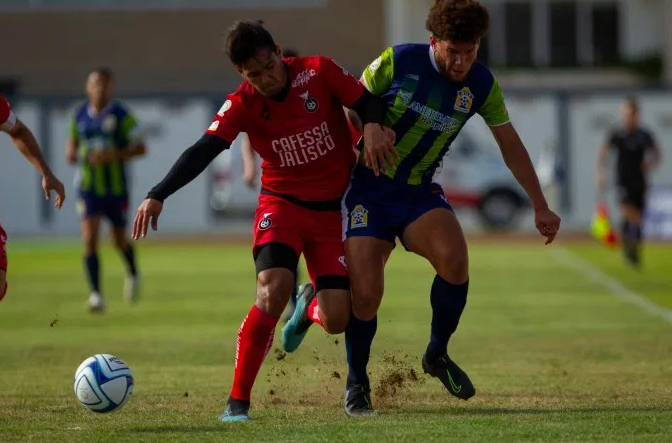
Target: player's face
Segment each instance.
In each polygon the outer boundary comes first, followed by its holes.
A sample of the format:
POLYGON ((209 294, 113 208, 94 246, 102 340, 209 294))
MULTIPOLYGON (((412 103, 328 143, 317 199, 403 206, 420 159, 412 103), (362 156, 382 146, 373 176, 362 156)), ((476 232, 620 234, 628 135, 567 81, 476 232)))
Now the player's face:
POLYGON ((632 129, 637 127, 638 123, 638 113, 634 106, 628 103, 624 103, 621 108, 622 118, 623 123, 625 127, 632 129))
POLYGON ((441 72, 451 80, 456 81, 461 81, 465 79, 477 57, 480 40, 473 42, 456 42, 437 40, 434 36, 430 36, 430 44, 433 49, 438 68, 441 72))
POLYGON ((111 97, 111 81, 99 73, 93 72, 88 77, 86 85, 86 94, 93 105, 97 107, 101 107, 108 103, 111 97))
POLYGON ((238 73, 244 78, 264 96, 273 96, 278 94, 282 91, 286 84, 287 78, 284 65, 282 62, 282 52, 278 46, 275 52, 267 50, 262 50, 257 53, 255 57, 249 59, 242 65, 238 67, 238 73))

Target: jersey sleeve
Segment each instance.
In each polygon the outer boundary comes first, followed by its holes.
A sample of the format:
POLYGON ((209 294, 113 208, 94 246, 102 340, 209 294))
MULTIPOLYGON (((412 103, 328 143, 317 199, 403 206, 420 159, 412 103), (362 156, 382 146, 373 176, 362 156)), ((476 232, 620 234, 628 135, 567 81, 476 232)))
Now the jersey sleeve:
POLYGON ((0 96, 0 130, 7 132, 10 132, 15 126, 17 122, 16 116, 13 112, 8 102, 3 98, 5 97, 0 96))
POLYGON ((383 53, 368 66, 367 66, 362 75, 362 81, 368 90, 375 95, 380 96, 387 92, 391 87, 394 76, 394 55, 392 47, 388 47, 383 53))
POLYGON ((478 111, 488 126, 492 127, 504 125, 510 122, 509 114, 504 101, 502 90, 497 80, 493 78, 490 91, 484 103, 478 111))
POLYGON ((357 78, 336 63, 333 59, 326 57, 320 57, 320 73, 324 78, 326 84, 333 96, 345 107, 352 107, 362 95, 364 91, 364 87, 357 78))
POLYGON ((215 135, 232 144, 240 132, 246 132, 244 123, 245 107, 243 99, 239 93, 235 93, 229 95, 218 112, 215 115, 212 122, 206 131, 206 134, 215 135))
POLYGON ((128 111, 125 111, 122 118, 120 128, 120 135, 124 146, 136 146, 145 142, 144 140, 142 132, 136 117, 128 111))

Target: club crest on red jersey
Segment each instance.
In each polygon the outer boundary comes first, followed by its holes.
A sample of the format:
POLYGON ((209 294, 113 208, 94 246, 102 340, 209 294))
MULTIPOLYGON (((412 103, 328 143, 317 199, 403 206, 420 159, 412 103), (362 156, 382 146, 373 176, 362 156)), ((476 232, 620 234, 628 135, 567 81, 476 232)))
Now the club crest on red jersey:
POLYGON ((316 112, 319 108, 319 104, 317 100, 314 98, 309 96, 309 91, 307 91, 300 95, 300 97, 305 100, 304 101, 304 109, 308 112, 312 113, 316 112))
POLYGON ((272 221, 270 217, 273 213, 264 213, 262 219, 259 221, 258 226, 259 230, 265 230, 269 229, 272 225, 272 221))

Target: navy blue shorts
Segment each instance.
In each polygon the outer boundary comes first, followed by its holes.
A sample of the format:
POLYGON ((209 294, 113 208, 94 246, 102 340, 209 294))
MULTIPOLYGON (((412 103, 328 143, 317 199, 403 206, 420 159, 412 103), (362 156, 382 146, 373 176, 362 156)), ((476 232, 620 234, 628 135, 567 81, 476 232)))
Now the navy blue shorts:
POLYGON ((81 219, 84 219, 98 215, 102 215, 106 217, 114 227, 127 227, 127 215, 129 204, 128 196, 116 196, 112 195, 102 196, 97 196, 89 192, 79 191, 77 205, 77 211, 81 219))
POLYGON ((434 209, 443 208, 452 211, 452 207, 445 197, 442 187, 438 184, 432 183, 417 185, 408 185, 404 183, 399 183, 383 175, 376 177, 370 169, 358 164, 353 172, 350 185, 343 199, 343 240, 355 236, 367 236, 385 240, 395 244, 397 236, 401 239, 405 229, 422 215, 434 209))

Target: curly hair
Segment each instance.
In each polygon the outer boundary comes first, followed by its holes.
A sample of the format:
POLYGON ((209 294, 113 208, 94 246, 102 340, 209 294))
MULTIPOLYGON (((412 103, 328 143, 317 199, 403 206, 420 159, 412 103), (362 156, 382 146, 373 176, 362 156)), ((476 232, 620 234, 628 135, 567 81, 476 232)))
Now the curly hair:
POLYGON ((426 29, 432 33, 438 40, 445 40, 455 42, 474 42, 486 35, 489 29, 490 19, 488 10, 480 3, 476 0, 435 0, 434 4, 431 8, 426 23, 426 29))

